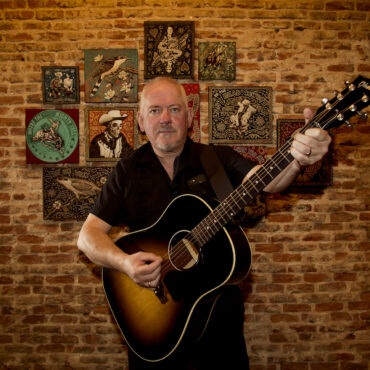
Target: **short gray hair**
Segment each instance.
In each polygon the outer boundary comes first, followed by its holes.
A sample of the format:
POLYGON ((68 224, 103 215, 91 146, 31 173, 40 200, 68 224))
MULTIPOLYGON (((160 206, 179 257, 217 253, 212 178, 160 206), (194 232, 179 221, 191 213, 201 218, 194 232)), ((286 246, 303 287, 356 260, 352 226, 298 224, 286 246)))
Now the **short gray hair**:
POLYGON ((179 88, 182 99, 186 109, 187 112, 188 110, 188 100, 184 87, 176 80, 172 78, 168 77, 161 76, 155 78, 147 83, 144 87, 142 91, 140 102, 140 106, 139 111, 141 115, 142 113, 142 108, 144 104, 145 99, 146 91, 149 87, 157 83, 164 82, 170 83, 171 84, 179 88))

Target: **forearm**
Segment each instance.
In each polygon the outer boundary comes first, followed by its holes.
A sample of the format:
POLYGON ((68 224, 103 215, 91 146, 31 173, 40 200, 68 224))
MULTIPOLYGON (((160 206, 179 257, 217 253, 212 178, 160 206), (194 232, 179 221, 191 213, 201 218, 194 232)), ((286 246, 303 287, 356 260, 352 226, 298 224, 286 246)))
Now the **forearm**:
POLYGON ((109 236, 103 231, 93 226, 84 225, 80 232, 77 244, 78 248, 95 264, 105 267, 113 268, 124 273, 124 261, 127 256, 121 249, 117 247, 109 236))
POLYGON ((297 160, 293 160, 281 173, 264 188, 264 191, 270 193, 275 193, 280 192, 287 188, 296 178, 300 172, 301 168, 301 166, 298 162, 297 160))

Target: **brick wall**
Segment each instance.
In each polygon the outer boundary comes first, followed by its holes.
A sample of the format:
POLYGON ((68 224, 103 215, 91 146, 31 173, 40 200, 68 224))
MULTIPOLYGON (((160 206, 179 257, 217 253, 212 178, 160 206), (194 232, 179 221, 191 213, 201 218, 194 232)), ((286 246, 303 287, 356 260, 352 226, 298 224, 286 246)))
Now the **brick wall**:
MULTIPOLYGON (((45 222, 42 216, 42 171, 40 166, 25 164, 25 108, 42 108, 41 65, 78 65, 83 86, 83 48, 138 48, 140 60, 140 83, 143 84, 143 21, 148 20, 195 20, 196 41, 236 40, 237 49, 237 84, 259 84, 272 87, 274 92, 273 119, 300 114, 305 106, 318 107, 322 97, 332 97, 332 90, 344 88, 343 82, 361 74, 370 76, 369 49, 369 28, 370 6, 368 0, 348 1, 308 0, 253 0, 1 0, 0 5, 0 189, 0 362, 3 369, 127 369, 126 348, 108 310, 100 282, 99 268, 90 264, 77 250, 76 241, 81 222, 45 222)), ((268 215, 248 232, 254 255, 253 267, 248 279, 242 285, 245 296, 245 333, 253 370, 362 370, 367 369, 370 358, 369 345, 370 294, 369 290, 370 160, 370 130, 368 124, 355 120, 355 129, 341 128, 336 130, 333 151, 334 184, 318 193, 287 193, 267 197, 268 215)), ((207 141, 207 82, 201 82, 201 118, 203 141, 207 141)), ((82 91, 80 109, 80 164, 85 166, 83 135, 84 110, 85 106, 82 91)))

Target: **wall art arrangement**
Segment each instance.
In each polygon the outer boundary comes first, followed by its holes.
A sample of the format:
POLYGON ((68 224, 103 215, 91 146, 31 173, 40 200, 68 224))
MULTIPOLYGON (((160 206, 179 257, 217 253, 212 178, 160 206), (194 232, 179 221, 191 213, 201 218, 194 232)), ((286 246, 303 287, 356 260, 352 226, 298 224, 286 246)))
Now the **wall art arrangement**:
POLYGON ((78 163, 79 159, 79 109, 26 109, 26 163, 33 164, 71 163, 78 163))
MULTIPOLYGON (((304 167, 299 175, 291 186, 292 189, 301 190, 310 190, 310 191, 332 185, 332 163, 331 156, 332 150, 329 150, 322 160, 310 166, 304 167)), ((277 120, 277 147, 280 148, 285 142, 295 131, 303 127, 306 122, 302 119, 290 119, 286 118, 277 120)))
MULTIPOLYGON (((66 104, 80 105, 79 66, 42 66, 42 103, 54 106, 49 109, 25 109, 26 137, 26 160, 28 164, 43 166, 44 216, 45 220, 81 220, 85 218, 101 187, 115 163, 148 141, 145 133, 139 131, 137 122, 139 79, 139 57, 137 49, 84 49, 84 126, 85 160, 92 167, 61 167, 57 165, 79 164, 79 108, 65 109, 66 104)), ((143 23, 144 47, 143 51, 144 69, 144 79, 166 76, 190 82, 181 81, 188 99, 188 104, 194 111, 192 126, 187 135, 195 142, 201 142, 200 111, 200 81, 236 81, 236 41, 199 41, 197 46, 198 54, 198 82, 194 81, 195 21, 149 21, 143 23)), ((303 125, 303 119, 278 119, 276 139, 273 134, 272 109, 272 88, 268 86, 234 86, 226 85, 208 87, 208 100, 209 122, 208 129, 209 143, 229 145, 240 154, 261 164, 266 161, 268 147, 280 147, 292 132, 303 125)), ((304 170, 294 183, 294 188, 301 189, 321 188, 332 183, 331 159, 329 153, 321 162, 304 170)), ((264 206, 259 200, 251 214, 262 214, 264 206)))
POLYGON ((136 120, 137 106, 126 106, 124 107, 90 107, 85 109, 85 134, 86 150, 85 152, 87 161, 117 161, 129 154, 137 147, 138 139, 136 120))
POLYGON ((113 167, 43 167, 43 219, 48 220, 62 221, 69 220, 84 220, 87 216, 93 204, 103 185, 106 181, 113 167))
POLYGON ((273 145, 272 124, 272 87, 246 87, 234 86, 232 87, 209 87, 209 139, 211 143, 234 144, 269 145, 273 145))
POLYGON ((43 102, 45 104, 75 104, 79 103, 80 96, 79 75, 79 67, 46 67, 42 67, 42 80, 43 102))
POLYGON ((94 49, 94 50, 84 50, 85 76, 85 101, 93 103, 130 103, 137 102, 138 98, 138 51, 135 49, 94 49))

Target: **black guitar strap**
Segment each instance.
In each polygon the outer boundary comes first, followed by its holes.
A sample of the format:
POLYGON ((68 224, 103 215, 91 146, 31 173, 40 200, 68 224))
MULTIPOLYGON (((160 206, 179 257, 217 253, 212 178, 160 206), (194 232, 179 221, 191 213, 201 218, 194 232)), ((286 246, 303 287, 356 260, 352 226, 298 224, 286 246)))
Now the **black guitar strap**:
POLYGON ((213 189, 219 201, 224 200, 234 189, 228 177, 218 156, 212 145, 207 146, 201 146, 199 155, 202 164, 213 189))

